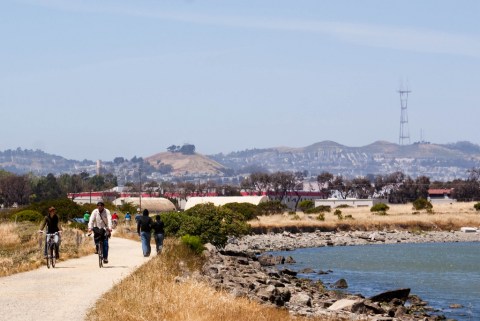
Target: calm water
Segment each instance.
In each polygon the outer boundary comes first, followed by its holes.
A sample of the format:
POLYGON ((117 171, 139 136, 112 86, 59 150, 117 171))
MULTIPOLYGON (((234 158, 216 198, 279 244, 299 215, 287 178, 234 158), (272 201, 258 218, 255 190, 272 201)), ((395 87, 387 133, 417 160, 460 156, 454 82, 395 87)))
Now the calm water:
POLYGON ((349 286, 348 293, 360 293, 367 297, 381 292, 398 288, 411 288, 411 293, 418 295, 431 306, 439 310, 449 318, 465 321, 480 320, 480 243, 431 243, 429 244, 403 244, 310 248, 284 252, 270 252, 275 255, 292 256, 297 263, 284 266, 298 271, 304 268, 312 268, 317 272, 330 270, 334 271, 326 275, 310 274, 299 274, 299 277, 321 280, 327 285, 333 283, 341 278, 345 278, 349 286), (456 309, 449 309, 450 304, 461 304, 464 308, 456 309))

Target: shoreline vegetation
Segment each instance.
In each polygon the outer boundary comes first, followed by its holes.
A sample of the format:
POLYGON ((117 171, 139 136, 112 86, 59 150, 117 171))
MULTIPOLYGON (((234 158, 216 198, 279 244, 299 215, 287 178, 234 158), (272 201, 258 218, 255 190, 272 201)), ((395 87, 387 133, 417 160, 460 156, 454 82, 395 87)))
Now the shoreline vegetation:
MULTIPOLYGON (((233 295, 226 289, 215 289, 210 282, 201 277, 202 269, 207 262, 207 257, 198 256, 176 239, 166 238, 163 253, 144 265, 105 294, 90 311, 86 317, 87 320, 121 321, 138 319, 179 321, 184 320, 306 320, 322 321, 347 320, 369 320, 365 315, 335 316, 319 316, 307 317, 291 314, 286 307, 278 308, 271 304, 263 304, 245 297, 233 295)), ((451 241, 461 241, 460 237, 474 238, 465 241, 478 241, 478 233, 466 233, 458 232, 462 226, 480 228, 480 214, 473 208, 474 202, 434 205, 433 212, 416 212, 411 205, 391 205, 386 215, 372 214, 368 208, 341 208, 342 216, 326 213, 323 221, 317 220, 317 214, 289 213, 260 217, 249 222, 254 230, 253 235, 237 238, 232 238, 226 249, 233 246, 238 253, 254 252, 259 253, 271 250, 312 246, 319 246, 309 241, 302 243, 302 238, 320 239, 319 235, 329 236, 329 240, 325 239, 325 245, 344 245, 367 244, 374 242, 399 242, 394 236, 400 236, 400 242, 406 242, 418 238, 418 242, 438 242, 451 241), (353 235, 356 241, 350 244, 353 235), (252 243, 255 238, 262 240, 252 243), (443 236, 438 238, 431 235, 443 236)), ((35 255, 39 255, 38 236, 34 235, 36 227, 20 224, 0 223, 2 238, 0 245, 0 265, 3 272, 2 276, 36 268, 42 264, 42 258, 36 260, 35 255), (21 267, 13 271, 9 270, 10 263, 23 260, 21 267), (25 247, 29 249, 17 250, 25 247)), ((71 243, 70 254, 62 256, 62 260, 69 258, 93 253, 93 248, 78 236, 80 231, 72 229, 71 237, 62 239, 62 249, 68 249, 71 243)), ((138 240, 135 233, 131 233, 119 225, 114 237, 125 237, 138 240)))

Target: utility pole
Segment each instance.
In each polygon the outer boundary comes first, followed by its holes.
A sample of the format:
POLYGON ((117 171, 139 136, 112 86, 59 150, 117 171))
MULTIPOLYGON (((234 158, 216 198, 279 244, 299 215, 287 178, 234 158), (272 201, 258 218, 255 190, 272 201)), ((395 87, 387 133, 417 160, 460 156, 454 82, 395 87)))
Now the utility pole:
POLYGON ((405 143, 410 144, 410 139, 408 125, 407 102, 408 104, 408 95, 411 91, 407 88, 406 90, 400 89, 398 92, 400 96, 401 113, 400 122, 399 145, 404 145, 405 143))

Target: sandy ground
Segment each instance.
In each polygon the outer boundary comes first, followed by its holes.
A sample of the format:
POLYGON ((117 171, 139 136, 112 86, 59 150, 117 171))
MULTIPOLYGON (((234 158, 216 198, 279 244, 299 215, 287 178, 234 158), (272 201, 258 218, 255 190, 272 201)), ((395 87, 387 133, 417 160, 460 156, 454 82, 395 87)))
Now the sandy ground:
POLYGON ((98 266, 98 256, 93 254, 85 257, 63 261, 59 261, 54 269, 43 266, 36 270, 0 278, 0 319, 12 321, 45 320, 53 321, 84 320, 86 313, 104 293, 111 289, 114 285, 152 257, 148 258, 143 257, 140 243, 125 239, 113 237, 110 240, 109 262, 101 270, 98 266))

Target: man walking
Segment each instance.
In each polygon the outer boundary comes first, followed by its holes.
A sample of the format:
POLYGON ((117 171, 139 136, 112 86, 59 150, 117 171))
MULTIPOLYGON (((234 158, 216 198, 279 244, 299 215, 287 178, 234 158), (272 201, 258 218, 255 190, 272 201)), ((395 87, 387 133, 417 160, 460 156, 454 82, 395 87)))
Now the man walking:
POLYGON ((143 215, 139 217, 137 225, 137 232, 140 237, 141 237, 142 249, 144 257, 146 257, 150 256, 151 251, 151 247, 150 243, 151 237, 152 220, 149 216, 149 212, 147 208, 143 210, 143 215))
POLYGON ((155 221, 152 225, 152 229, 154 230, 154 237, 156 245, 156 248, 157 254, 160 254, 162 250, 164 237, 164 223, 165 222, 161 221, 160 215, 156 215, 155 217, 155 221))

